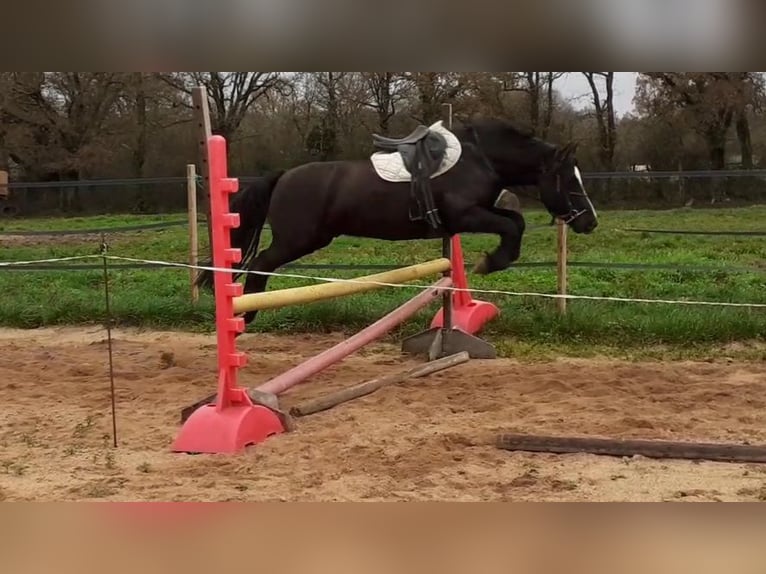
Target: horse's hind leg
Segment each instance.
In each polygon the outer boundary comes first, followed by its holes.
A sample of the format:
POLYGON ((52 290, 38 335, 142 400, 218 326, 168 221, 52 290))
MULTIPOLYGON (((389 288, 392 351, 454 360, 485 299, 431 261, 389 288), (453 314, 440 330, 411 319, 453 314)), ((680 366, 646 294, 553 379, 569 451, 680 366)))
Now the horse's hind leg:
MULTIPOLYGON (((265 292, 270 276, 259 274, 263 273, 273 273, 280 268, 325 247, 331 243, 332 238, 323 238, 312 242, 303 242, 299 244, 286 244, 273 240, 271 245, 256 257, 250 267, 251 271, 260 273, 251 273, 247 275, 244 290, 246 294, 265 292)), ((257 316, 257 310, 244 313, 245 324, 249 325, 254 322, 257 316)))

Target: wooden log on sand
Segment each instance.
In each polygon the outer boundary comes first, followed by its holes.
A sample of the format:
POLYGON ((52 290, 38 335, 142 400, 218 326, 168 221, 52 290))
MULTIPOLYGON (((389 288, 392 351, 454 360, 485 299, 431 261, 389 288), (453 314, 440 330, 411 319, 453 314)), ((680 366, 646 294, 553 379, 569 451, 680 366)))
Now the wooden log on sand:
POLYGON ((471 359, 469 353, 464 352, 406 370, 368 381, 340 391, 334 392, 291 409, 290 414, 295 417, 303 417, 331 409, 337 406, 371 394, 384 387, 400 383, 410 379, 422 378, 427 376, 466 363, 471 359))
POLYGON ((602 456, 623 457, 641 456, 654 459, 701 460, 715 462, 766 463, 766 446, 757 446, 655 441, 584 438, 570 437, 548 437, 506 434, 497 437, 497 449, 512 451, 557 454, 590 454, 602 456))

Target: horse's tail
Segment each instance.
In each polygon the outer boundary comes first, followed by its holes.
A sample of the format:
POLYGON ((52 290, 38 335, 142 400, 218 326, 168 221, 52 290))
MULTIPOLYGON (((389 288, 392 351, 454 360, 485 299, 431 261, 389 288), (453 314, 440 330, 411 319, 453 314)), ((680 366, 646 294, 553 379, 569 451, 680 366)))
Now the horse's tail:
MULTIPOLYGON (((231 212, 240 214, 240 227, 231 230, 231 243, 233 248, 241 249, 242 254, 242 261, 237 267, 241 269, 246 269, 257 254, 263 229, 267 219, 272 196, 277 184, 286 171, 280 170, 260 177, 248 187, 232 196, 231 205, 231 212)), ((195 284, 200 287, 212 287, 214 283, 214 272, 207 270, 202 270, 198 274, 195 284)), ((204 266, 211 267, 211 263, 207 262, 204 266)), ((242 274, 235 274, 236 279, 242 274)))

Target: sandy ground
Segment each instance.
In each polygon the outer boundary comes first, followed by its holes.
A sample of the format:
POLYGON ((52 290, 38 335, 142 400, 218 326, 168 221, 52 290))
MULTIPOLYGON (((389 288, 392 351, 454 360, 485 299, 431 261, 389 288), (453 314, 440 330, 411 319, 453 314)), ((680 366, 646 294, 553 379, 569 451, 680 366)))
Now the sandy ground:
MULTIPOLYGON (((766 443, 766 366, 762 363, 629 363, 587 360, 526 364, 512 360, 476 361, 420 381, 403 384, 325 413, 298 420, 298 429, 234 458, 175 455, 168 450, 178 430, 180 409, 213 392, 215 381, 215 346, 213 337, 173 333, 117 332, 114 340, 120 449, 110 449, 111 423, 105 333, 98 326, 88 329, 56 329, 0 332, 0 500, 327 501, 766 501, 766 466, 506 453, 491 446, 494 435, 502 432, 635 438, 766 443)), ((239 342, 250 358, 242 383, 252 387, 340 339, 332 336, 278 337, 247 335, 239 342)), ((396 347, 376 344, 285 397, 285 406, 416 363, 400 356, 396 347)))

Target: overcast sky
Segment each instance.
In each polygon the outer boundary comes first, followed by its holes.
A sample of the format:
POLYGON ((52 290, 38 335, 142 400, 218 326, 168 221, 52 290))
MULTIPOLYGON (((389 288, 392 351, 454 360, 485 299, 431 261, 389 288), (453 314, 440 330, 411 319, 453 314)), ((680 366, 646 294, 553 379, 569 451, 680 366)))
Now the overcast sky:
MULTIPOLYGON (((617 114, 621 116, 633 110, 633 101, 635 90, 636 76, 637 72, 616 72, 615 81, 615 105, 617 114)), ((587 81, 582 74, 573 72, 568 74, 560 80, 558 88, 565 97, 574 99, 573 104, 577 107, 581 107, 590 105, 591 92, 587 81)))

